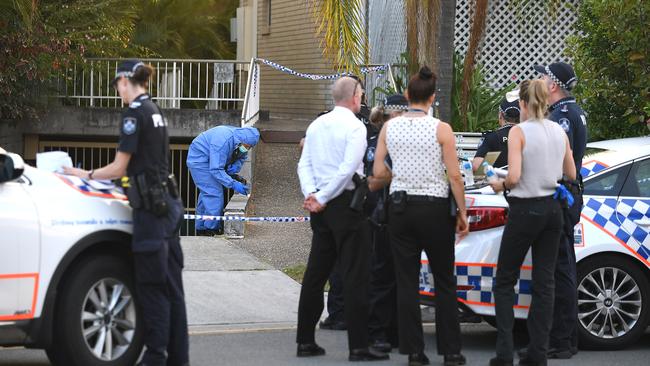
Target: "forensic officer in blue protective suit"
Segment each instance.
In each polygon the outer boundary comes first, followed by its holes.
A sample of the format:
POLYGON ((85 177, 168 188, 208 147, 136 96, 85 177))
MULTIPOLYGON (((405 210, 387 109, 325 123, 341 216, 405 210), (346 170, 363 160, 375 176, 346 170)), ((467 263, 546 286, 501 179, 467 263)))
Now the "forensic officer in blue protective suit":
MULTIPOLYGON (((247 157, 248 151, 258 143, 260 135, 258 130, 252 127, 237 128, 230 126, 217 126, 202 133, 193 140, 189 148, 187 164, 195 184, 199 190, 199 195, 196 210, 197 215, 219 216, 223 214, 224 204, 224 188, 232 189, 236 192, 243 195, 248 194, 250 189, 244 180, 237 175, 247 157)), ((211 236, 223 233, 223 228, 220 221, 210 220, 196 220, 195 227, 198 235, 204 235, 211 236)))
MULTIPOLYGON (((115 159, 111 164, 95 170, 87 171, 75 168, 65 168, 65 173, 89 179, 116 179, 128 175, 130 181, 126 192, 133 211, 133 237, 132 246, 137 298, 142 311, 137 314, 142 317, 144 328, 143 336, 146 349, 139 366, 189 366, 189 347, 186 310, 182 279, 183 255, 180 243, 179 230, 183 216, 183 208, 174 177, 169 172, 169 139, 166 121, 161 111, 145 91, 153 72, 152 67, 136 60, 128 60, 119 64, 113 84, 123 102, 130 105, 122 114, 120 139, 115 159)), ((133 364, 136 360, 125 360, 125 364, 133 364)), ((113 318, 109 313, 105 317, 113 318)))

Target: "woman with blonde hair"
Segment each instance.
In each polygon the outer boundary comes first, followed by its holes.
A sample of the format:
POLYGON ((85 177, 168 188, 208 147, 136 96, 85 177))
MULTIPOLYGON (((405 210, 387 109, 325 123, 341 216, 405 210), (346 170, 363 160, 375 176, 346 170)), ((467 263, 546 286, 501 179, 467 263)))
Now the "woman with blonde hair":
POLYGON ((513 307, 515 303, 514 287, 520 275, 520 270, 528 251, 532 249, 532 299, 527 322, 530 341, 526 357, 520 360, 519 365, 545 365, 549 334, 552 322, 554 297, 554 270, 563 224, 563 215, 560 201, 554 197, 563 175, 572 180, 576 178, 576 171, 567 135, 558 124, 546 119, 548 92, 544 80, 522 81, 520 88, 521 123, 511 128, 508 138, 508 174, 506 178, 495 181, 491 185, 495 192, 504 191, 510 208, 508 219, 501 241, 494 289, 497 330, 497 357, 490 360, 490 366, 513 365, 513 338, 512 331, 514 320, 513 307))

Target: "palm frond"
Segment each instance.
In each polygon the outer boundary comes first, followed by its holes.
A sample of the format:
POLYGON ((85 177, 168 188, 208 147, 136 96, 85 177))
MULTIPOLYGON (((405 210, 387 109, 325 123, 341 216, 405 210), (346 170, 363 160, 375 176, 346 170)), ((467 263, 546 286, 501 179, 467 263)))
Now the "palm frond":
POLYGON ((359 73, 360 65, 368 62, 367 39, 364 22, 364 0, 310 0, 312 4, 312 10, 313 16, 317 23, 317 32, 322 36, 321 45, 324 56, 330 59, 336 65, 337 69, 348 72, 359 73))

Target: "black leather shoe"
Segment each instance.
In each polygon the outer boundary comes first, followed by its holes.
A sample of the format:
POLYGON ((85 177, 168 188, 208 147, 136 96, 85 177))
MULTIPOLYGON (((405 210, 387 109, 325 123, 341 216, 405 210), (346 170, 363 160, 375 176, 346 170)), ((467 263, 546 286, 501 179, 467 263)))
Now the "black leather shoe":
POLYGON ((576 355, 579 351, 577 346, 572 346, 571 345, 570 350, 573 355, 576 355))
POLYGON ((489 364, 491 366, 513 366, 513 360, 505 360, 498 357, 497 357, 490 359, 489 364))
MULTIPOLYGON (((574 354, 573 349, 564 349, 550 348, 547 352, 547 358, 552 359, 570 359, 573 355, 577 353, 577 347, 574 354)), ((526 359, 528 356, 528 352, 526 347, 517 351, 517 353, 520 359, 526 359)))
POLYGON ((337 330, 347 330, 347 326, 346 326, 345 322, 331 319, 328 315, 328 317, 319 323, 319 325, 320 329, 337 330))
POLYGON ((549 348, 547 352, 547 358, 552 359, 568 359, 572 358, 573 354, 574 353, 570 350, 572 349, 567 349, 549 348))
POLYGON ((427 356, 422 352, 418 353, 409 354, 408 359, 408 366, 420 366, 429 365, 430 362, 427 356))
POLYGON ((371 347, 380 352, 386 353, 390 353, 392 350, 392 346, 389 342, 381 340, 376 340, 372 343, 371 347))
POLYGON ((532 360, 528 358, 521 358, 519 362, 519 366, 547 366, 547 360, 537 361, 532 360))
POLYGON ((378 361, 385 360, 389 359, 389 355, 385 353, 375 350, 371 348, 362 348, 358 349, 354 349, 350 351, 349 357, 349 361, 378 361))
POLYGON ((306 344, 298 344, 297 349, 297 357, 308 357, 324 355, 326 350, 319 346, 315 343, 308 343, 306 344))
POLYGON ((456 366, 465 365, 466 363, 466 358, 461 354, 447 354, 449 355, 444 355, 444 366, 456 366))

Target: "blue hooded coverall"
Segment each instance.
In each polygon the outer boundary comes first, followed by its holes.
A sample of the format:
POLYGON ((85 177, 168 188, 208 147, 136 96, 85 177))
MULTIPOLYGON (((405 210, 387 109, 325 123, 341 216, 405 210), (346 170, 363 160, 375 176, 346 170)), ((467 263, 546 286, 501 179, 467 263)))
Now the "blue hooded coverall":
MULTIPOLYGON (((247 157, 247 154, 242 154, 239 159, 229 164, 230 159, 239 144, 245 144, 253 146, 258 143, 260 135, 257 129, 250 127, 238 128, 230 126, 217 126, 202 133, 193 140, 189 148, 187 164, 195 184, 199 190, 199 195, 196 210, 196 215, 205 215, 218 216, 222 215, 224 207, 224 196, 223 187, 232 188, 235 181, 231 176, 238 173, 247 157)), ((213 220, 195 220, 195 230, 218 230, 221 226, 221 222, 213 220)))

